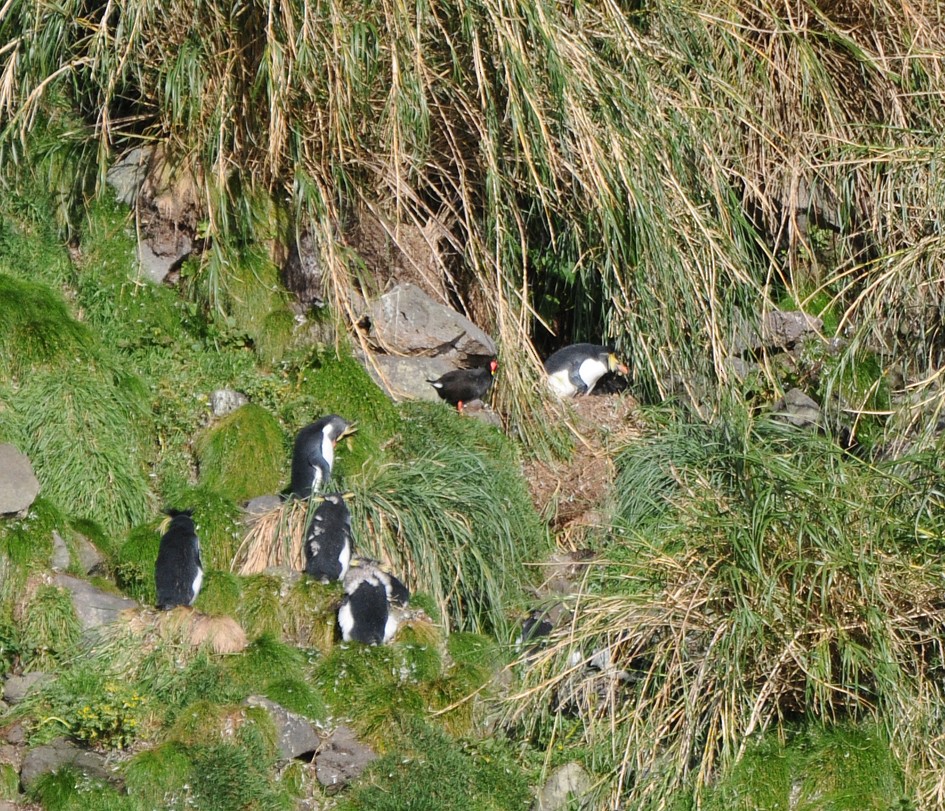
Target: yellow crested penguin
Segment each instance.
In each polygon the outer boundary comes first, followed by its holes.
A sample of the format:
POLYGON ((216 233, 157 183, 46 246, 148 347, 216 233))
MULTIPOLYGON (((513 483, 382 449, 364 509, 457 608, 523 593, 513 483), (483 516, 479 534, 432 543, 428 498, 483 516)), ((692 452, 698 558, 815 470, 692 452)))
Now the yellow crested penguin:
POLYGON ((178 606, 192 606, 199 593, 203 579, 199 540, 192 517, 192 510, 168 510, 167 514, 172 518, 168 529, 161 538, 155 569, 155 577, 158 609, 165 610, 178 606))
POLYGON ((570 397, 580 394, 590 394, 601 378, 608 372, 628 373, 628 367, 620 362, 611 347, 585 343, 579 343, 561 348, 548 357, 544 363, 549 385, 556 395, 563 398, 570 397))
POLYGON ((355 426, 337 415, 328 415, 302 428, 295 438, 292 462, 290 492, 295 498, 304 499, 325 486, 330 479, 334 458, 334 451, 337 441, 355 431, 355 426))

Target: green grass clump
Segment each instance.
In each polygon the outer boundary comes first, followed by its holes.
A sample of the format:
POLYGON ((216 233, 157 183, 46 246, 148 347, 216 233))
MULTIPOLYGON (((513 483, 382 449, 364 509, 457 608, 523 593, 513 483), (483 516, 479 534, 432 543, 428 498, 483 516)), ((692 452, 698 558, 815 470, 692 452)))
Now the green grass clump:
POLYGON ((230 678, 250 691, 262 692, 266 685, 282 680, 304 680, 307 675, 307 664, 304 655, 300 649, 282 642, 275 635, 263 634, 255 639, 243 653, 230 659, 229 668, 230 678))
POLYGON ((490 630, 502 635, 509 606, 518 604, 535 573, 526 564, 542 559, 550 550, 550 539, 530 500, 515 447, 497 430, 433 404, 404 405, 404 428, 389 462, 375 469, 356 487, 357 497, 353 502, 357 537, 370 554, 391 560, 394 571, 434 598, 440 613, 453 629, 490 630))
POLYGON ((326 720, 328 715, 328 709, 321 695, 306 681, 293 678, 280 678, 272 681, 266 685, 264 695, 288 710, 299 714, 313 720, 326 720))
POLYGON ((238 612, 242 586, 241 578, 229 572, 210 569, 205 569, 202 587, 195 604, 195 608, 204 613, 214 616, 236 616, 238 612))
POLYGON ((172 741, 138 753, 124 766, 123 773, 129 796, 136 798, 137 803, 146 808, 168 808, 183 807, 190 794, 188 779, 194 767, 185 745, 172 741))
POLYGON ((784 743, 774 740, 765 740, 749 747, 740 761, 724 778, 706 792, 702 806, 707 811, 753 811, 758 808, 767 811, 855 811, 859 809, 874 811, 913 807, 906 798, 901 767, 892 752, 888 739, 877 726, 844 724, 825 728, 811 726, 784 743))
POLYGON ((0 763, 0 800, 15 800, 19 794, 19 773, 14 765, 7 763, 0 763))
POLYGON ((47 670, 75 654, 81 634, 81 628, 69 592, 52 585, 40 585, 25 607, 20 643, 23 661, 28 669, 47 670))
POLYGON ((197 449, 201 484, 235 501, 245 501, 256 496, 276 492, 280 489, 287 466, 286 440, 278 421, 262 407, 252 404, 247 404, 223 418, 197 442, 197 449))
POLYGON ((71 767, 66 767, 39 777, 29 793, 46 811, 139 811, 134 798, 124 794, 116 787, 100 779, 90 779, 79 770, 71 767))
POLYGON ((144 519, 150 511, 152 501, 146 465, 151 450, 148 446, 149 402, 140 380, 119 370, 81 364, 68 369, 36 373, 23 383, 15 399, 10 402, 19 447, 29 456, 45 496, 68 514, 94 520, 109 532, 119 533, 144 519))
POLYGON ((352 811, 369 808, 373 811, 438 811, 449 808, 463 808, 472 811, 526 808, 533 799, 527 775, 522 771, 509 747, 497 739, 474 746, 464 746, 426 722, 414 721, 402 727, 396 750, 372 764, 365 775, 339 800, 338 811, 352 811))
POLYGON ((4 376, 16 378, 35 368, 52 365, 61 368, 74 364, 78 358, 88 357, 93 342, 88 327, 74 319, 66 303, 59 294, 45 284, 34 280, 16 278, 3 272, 0 263, 0 323, 5 324, 0 336, 0 371, 4 376))
POLYGON ((66 520, 58 508, 43 496, 39 496, 30 507, 26 517, 3 521, 0 525, 0 553, 5 554, 13 565, 21 569, 35 569, 48 567, 52 553, 52 533, 57 530, 66 533, 66 520))
POLYGON ((153 521, 134 528, 128 533, 127 538, 118 551, 114 565, 116 582, 127 594, 142 604, 154 605, 156 601, 155 566, 160 544, 160 534, 158 530, 158 521, 153 521))

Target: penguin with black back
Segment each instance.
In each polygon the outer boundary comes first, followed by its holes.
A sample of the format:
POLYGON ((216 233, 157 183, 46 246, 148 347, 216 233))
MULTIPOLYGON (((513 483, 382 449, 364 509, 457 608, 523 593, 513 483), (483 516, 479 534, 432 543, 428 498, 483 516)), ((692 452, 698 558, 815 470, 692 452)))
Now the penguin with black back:
POLYGON ((305 564, 305 572, 323 584, 343 580, 348 571, 352 553, 352 536, 350 511, 345 501, 345 493, 330 493, 319 497, 320 501, 308 528, 304 544, 305 564))
POLYGON ((344 642, 354 641, 370 645, 385 644, 393 638, 399 626, 397 612, 390 609, 406 607, 409 601, 409 591, 399 579, 380 568, 376 561, 362 559, 351 565, 344 581, 345 595, 338 611, 338 623, 344 642))
POLYGON ((294 445, 291 472, 290 495, 299 499, 306 499, 326 485, 330 478, 334 459, 334 451, 338 441, 355 430, 354 424, 348 422, 341 417, 333 414, 324 417, 302 428, 296 436, 294 445))
POLYGON ((463 404, 476 400, 481 400, 488 392, 492 385, 498 365, 497 359, 492 359, 488 366, 471 369, 458 369, 449 371, 436 380, 427 380, 437 392, 439 397, 457 408, 460 413, 463 409, 463 404))
POLYGON ((612 347, 586 343, 579 343, 561 348, 548 357, 544 363, 549 385, 556 395, 563 398, 570 397, 580 394, 586 395, 591 393, 601 378, 609 372, 628 373, 628 367, 619 361, 612 347))
POLYGON ((166 610, 179 606, 192 606, 199 593, 203 579, 199 540, 192 517, 192 510, 167 510, 172 521, 161 539, 155 567, 155 577, 158 609, 166 610))

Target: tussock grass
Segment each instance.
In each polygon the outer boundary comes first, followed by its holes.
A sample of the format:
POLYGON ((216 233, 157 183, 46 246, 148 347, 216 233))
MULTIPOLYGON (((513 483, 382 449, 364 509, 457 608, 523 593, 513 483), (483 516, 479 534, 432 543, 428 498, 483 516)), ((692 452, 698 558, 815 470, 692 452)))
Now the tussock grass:
POLYGON ((256 496, 278 492, 286 469, 285 436, 278 422, 270 413, 260 406, 251 403, 241 407, 222 419, 197 440, 196 445, 201 484, 226 496, 235 501, 246 501, 256 496))
POLYGON ((569 601, 575 617, 525 669, 525 689, 509 698, 509 718, 546 733, 549 748, 569 732, 582 744, 599 750, 609 773, 602 802, 654 808, 676 789, 701 788, 738 758, 756 732, 778 729, 793 719, 881 719, 893 733, 893 750, 904 759, 918 795, 930 801, 939 794, 942 765, 935 753, 915 744, 914 726, 940 714, 943 700, 935 672, 943 650, 937 630, 943 618, 937 548, 940 519, 929 505, 940 485, 921 456, 894 467, 869 465, 843 452, 827 438, 766 421, 740 423, 734 419, 719 427, 673 423, 620 458, 614 530, 607 547, 610 563, 599 568, 587 591, 569 601))
POLYGON ((233 559, 232 569, 242 575, 256 574, 270 567, 284 566, 296 571, 304 570, 303 542, 306 528, 314 511, 309 500, 288 499, 272 510, 251 517, 248 529, 233 559))
POLYGON ((410 585, 429 594, 446 624, 453 628, 502 630, 508 607, 519 600, 532 575, 526 564, 547 553, 550 541, 535 512, 522 479, 516 450, 500 432, 431 404, 414 404, 404 408, 405 426, 397 447, 390 454, 391 461, 370 471, 355 487, 356 496, 351 503, 356 528, 355 541, 358 550, 388 561, 393 571, 410 585))

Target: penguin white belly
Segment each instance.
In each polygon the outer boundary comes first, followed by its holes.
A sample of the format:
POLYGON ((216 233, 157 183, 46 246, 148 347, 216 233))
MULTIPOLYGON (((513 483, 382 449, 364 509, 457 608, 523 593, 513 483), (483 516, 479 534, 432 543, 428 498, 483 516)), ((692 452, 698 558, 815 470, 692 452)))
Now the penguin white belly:
POLYGON ((202 568, 198 567, 192 586, 193 590, 191 599, 189 605, 193 604, 199 594, 204 576, 202 568))
POLYGON ((342 632, 342 637, 344 641, 351 641, 351 636, 355 623, 350 604, 347 600, 340 607, 338 613, 338 620, 339 626, 342 632))
POLYGON ((341 571, 338 580, 344 580, 349 568, 351 557, 351 544, 346 541, 339 555, 339 562, 341 567, 341 571))
POLYGON ((579 369, 578 374, 581 379, 587 386, 587 392, 589 395, 599 380, 608 370, 608 366, 601 361, 595 358, 590 358, 583 361, 579 369))
POLYGON ((567 369, 563 369, 548 376, 548 383, 553 392, 559 397, 564 398, 574 396, 578 389, 572 383, 567 369))
POLYGON ((388 617, 385 625, 383 641, 386 645, 394 636, 399 626, 399 622, 393 611, 388 614, 388 617))

